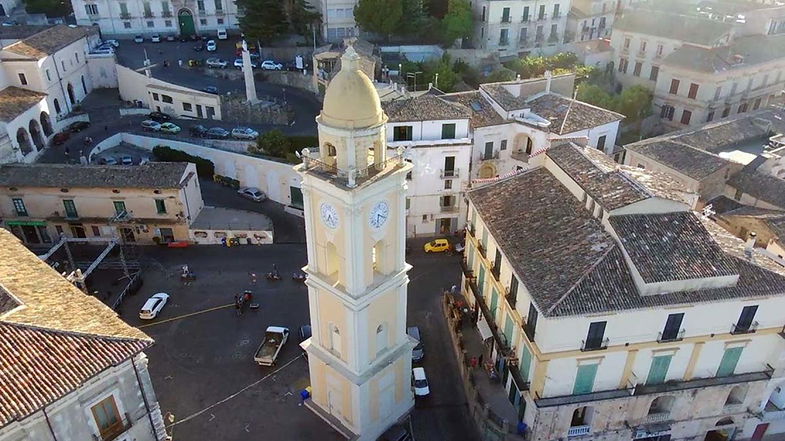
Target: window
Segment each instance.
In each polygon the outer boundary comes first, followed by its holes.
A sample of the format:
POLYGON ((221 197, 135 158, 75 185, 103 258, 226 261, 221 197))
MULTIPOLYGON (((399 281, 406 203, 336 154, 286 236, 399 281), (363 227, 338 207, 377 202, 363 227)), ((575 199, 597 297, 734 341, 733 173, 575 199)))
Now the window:
POLYGON ((553 24, 551 25, 550 36, 548 36, 552 39, 556 38, 558 29, 557 30, 558 25, 557 24, 553 24))
POLYGON ((742 404, 746 397, 747 389, 747 385, 738 385, 732 388, 726 400, 725 405, 726 406, 742 404))
POLYGON ((20 82, 21 85, 27 85, 28 83, 26 79, 26 77, 24 73, 18 73, 18 75, 20 82))
POLYGON ((500 150, 502 150, 502 151, 507 149, 507 140, 505 139, 506 140, 501 140, 500 146, 500 150))
POLYGON ((603 135, 599 137, 597 143, 597 149, 602 150, 604 150, 606 141, 607 135, 603 135))
POLYGON ((526 44, 528 40, 528 29, 526 28, 521 28, 520 35, 520 43, 522 44, 526 44))
POLYGON ((760 106, 761 102, 761 98, 759 97, 760 98, 756 98, 753 104, 753 110, 757 110, 760 106))
POLYGON ((164 199, 155 199, 155 204, 157 213, 160 214, 166 214, 167 212, 166 208, 165 201, 164 199))
POLYGON ((675 313, 668 316, 665 326, 663 330, 660 334, 658 341, 672 341, 677 340, 681 338, 681 327, 684 315, 684 313, 675 313))
POLYGON ((672 121, 675 112, 675 108, 672 106, 666 104, 661 107, 661 113, 660 117, 672 121))
POLYGON ((126 21, 127 22, 123 22, 124 29, 131 29, 131 23, 126 21))
POLYGON ((447 190, 452 189, 452 180, 448 179, 444 181, 444 189, 447 190))
POLYGON ((451 123, 447 124, 442 124, 442 133, 441 138, 444 139, 453 139, 455 138, 456 130, 456 124, 454 123, 451 123))
POLYGON ((482 8, 481 17, 481 21, 485 21, 486 13, 486 8, 484 5, 482 8))
POLYGON ((729 94, 729 96, 731 96, 735 95, 738 87, 738 83, 734 82, 732 85, 731 90, 729 94))
POLYGON ((161 97, 163 102, 166 103, 172 104, 173 102, 173 100, 171 96, 166 95, 162 94, 161 97))
POLYGON ((153 99, 155 101, 159 101, 159 95, 156 93, 152 93, 153 99))
POLYGON ((656 51, 656 55, 657 57, 661 57, 663 53, 663 49, 664 49, 662 44, 658 44, 657 47, 656 51))
POLYGON ((220 25, 224 24, 224 19, 222 18, 217 18, 217 20, 216 20, 218 25, 220 25))
POLYGON ((619 61, 618 71, 626 74, 628 69, 628 61, 627 59, 622 57, 619 61))
POLYGON ((637 77, 639 77, 641 73, 642 67, 642 63, 640 62, 636 62, 634 68, 633 75, 637 77))
POLYGON ((626 38, 624 39, 623 48, 624 50, 628 50, 630 46, 630 38, 626 38))
POLYGON ((122 432, 124 428, 123 423, 118 410, 113 396, 110 396, 91 407, 91 412, 102 438, 107 439, 122 432))
POLYGON ((484 154, 482 159, 487 160, 492 159, 493 157, 493 142, 491 141, 485 143, 485 147, 484 154))
POLYGON ((165 20, 165 27, 172 27, 172 21, 170 20, 165 20))
POLYGON ((412 134, 413 130, 412 126, 397 126, 393 128, 393 141, 412 141, 412 134))
POLYGON ((731 348, 726 348, 717 371, 716 376, 721 377, 733 375, 742 351, 744 347, 735 347, 731 348))
POLYGON ((499 45, 501 46, 505 46, 509 44, 509 30, 507 29, 501 29, 500 32, 499 41, 499 45))
POLYGON ((119 2, 120 12, 121 16, 124 17, 129 15, 127 7, 127 3, 123 2, 121 2, 120 4, 119 2))
POLYGON ((671 94, 678 94, 679 84, 680 86, 680 81, 676 79, 672 79, 669 92, 671 94))
POLYGON ((573 390, 573 395, 587 394, 592 392, 593 388, 593 384, 595 379, 598 367, 598 364, 587 364, 578 366, 576 377, 573 390))
POLYGON ((758 308, 757 304, 750 306, 745 306, 742 311, 738 320, 738 321, 733 327, 732 333, 745 333, 750 331, 754 331, 753 321, 758 308))
POLYGON ((529 380, 530 369, 532 357, 531 353, 525 345, 523 347, 522 354, 520 360, 519 372, 524 382, 528 382, 529 380))
POLYGON ((680 119, 681 124, 688 125, 690 122, 692 112, 686 109, 684 109, 682 113, 681 121, 680 119))
POLYGON ((204 14, 205 12, 205 7, 204 0, 197 0, 197 8, 200 14, 204 14))
POLYGON ((524 22, 528 22, 529 20, 529 6, 525 6, 523 10, 523 16, 522 21, 524 22))
POLYGON ((640 45, 639 52, 643 53, 646 51, 647 43, 646 41, 641 41, 640 45))
POLYGON ((46 72, 47 80, 50 81, 51 81, 50 69, 46 69, 45 74, 46 72))
POLYGON ((739 105, 738 109, 738 113, 745 113, 748 109, 748 104, 747 102, 743 102, 739 105))
POLYGON ((710 110, 708 113, 706 122, 710 122, 714 119, 715 113, 715 111, 714 110, 710 110))
POLYGON ((200 21, 200 25, 205 26, 207 25, 207 19, 201 18, 200 21))
POLYGON ((553 17, 554 19, 560 17, 560 6, 559 4, 555 4, 553 8, 553 17))
POLYGON ((650 73, 649 79, 652 81, 656 81, 658 77, 659 67, 657 66, 652 66, 650 73))
POLYGON ((539 20, 543 20, 545 17, 545 5, 540 5, 538 13, 538 18, 539 20))
POLYGON ((662 355, 653 357, 646 383, 648 385, 661 384, 665 382, 669 365, 671 361, 672 355, 662 355))
POLYGON ((77 218, 78 214, 73 200, 63 200, 64 210, 65 208, 65 213, 67 218, 77 218))
POLYGON ((734 194, 734 199, 738 201, 739 200, 740 200, 743 194, 743 192, 741 189, 737 189, 734 194))
POLYGON ((24 201, 20 198, 13 198, 12 201, 14 208, 16 212, 17 216, 24 217, 28 216, 28 213, 25 206, 24 201))
POLYGON ((722 116, 723 118, 729 116, 730 110, 731 110, 730 106, 726 106, 723 111, 722 114, 722 116))
POLYGON ((533 149, 533 142, 531 138, 527 138, 526 151, 527 154, 531 154, 533 149))
POLYGON ((583 350, 604 349, 607 345, 606 339, 603 337, 607 322, 602 321, 600 322, 594 322, 590 324, 586 339, 583 346, 583 350))
POLYGON ((719 86, 715 89, 714 100, 718 100, 720 97, 722 91, 722 87, 720 86, 719 86))
POLYGON ((699 85, 695 83, 691 83, 690 86, 688 93, 688 98, 692 99, 696 99, 699 87, 699 85))
POLYGON ((508 7, 504 7, 502 13, 502 17, 501 19, 502 23, 509 23, 510 21, 510 8, 508 7))
POLYGON ((76 53, 74 54, 76 63, 79 64, 79 57, 78 53, 76 53))
POLYGON ((661 396, 654 399, 651 404, 649 408, 648 415, 660 414, 670 414, 672 408, 675 400, 674 396, 661 396))
POLYGON ((182 105, 183 111, 191 112, 192 110, 192 105, 191 103, 187 103, 183 102, 182 105))
POLYGON ((96 4, 85 4, 85 10, 87 15, 98 15, 98 9, 96 4))
POLYGON ((113 201, 114 209, 115 209, 115 213, 119 215, 122 214, 126 213, 126 207, 124 201, 113 201))
POLYGON ((498 280, 500 275, 501 261, 502 259, 500 251, 497 246, 495 253, 494 261, 492 269, 492 273, 497 280, 498 280))
MULTIPOLYGON (((524 330, 529 340, 533 342, 534 340, 538 316, 538 312, 534 304, 530 303, 528 314, 526 318, 526 322, 524 330)), ((517 286, 517 278, 516 281, 516 288, 517 286)))
POLYGON ((154 26, 154 22, 152 21, 148 21, 147 20, 146 25, 149 28, 153 28, 154 26))
MULTIPOLYGON (((411 203, 410 198, 406 198, 405 205, 405 209, 407 210, 411 209, 410 208, 411 203)), ((448 182, 450 181, 446 181, 444 182, 448 182)))

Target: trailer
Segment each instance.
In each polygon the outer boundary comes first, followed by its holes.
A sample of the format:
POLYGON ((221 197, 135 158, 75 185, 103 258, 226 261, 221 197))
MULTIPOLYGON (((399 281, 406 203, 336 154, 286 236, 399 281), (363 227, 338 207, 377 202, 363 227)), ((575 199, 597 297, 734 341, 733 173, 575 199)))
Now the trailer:
POLYGON ((284 327, 271 326, 266 329, 264 338, 254 356, 254 361, 261 366, 273 366, 282 348, 287 341, 290 333, 289 329, 284 327))

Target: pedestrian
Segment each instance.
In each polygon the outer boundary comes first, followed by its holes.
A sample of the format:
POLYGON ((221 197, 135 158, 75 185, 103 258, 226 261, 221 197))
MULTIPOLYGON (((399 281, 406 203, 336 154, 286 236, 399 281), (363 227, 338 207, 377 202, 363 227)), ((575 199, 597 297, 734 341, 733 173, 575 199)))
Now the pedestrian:
POLYGON ((484 354, 482 352, 479 356, 478 361, 480 366, 482 366, 484 354))
POLYGON ((105 128, 105 132, 108 132, 108 125, 105 125, 104 130, 105 128))
POLYGON ((69 147, 66 146, 64 149, 64 152, 66 156, 69 156, 69 147))
POLYGON ((457 295, 458 293, 458 289, 457 285, 452 285, 451 289, 451 293, 454 295, 457 295))

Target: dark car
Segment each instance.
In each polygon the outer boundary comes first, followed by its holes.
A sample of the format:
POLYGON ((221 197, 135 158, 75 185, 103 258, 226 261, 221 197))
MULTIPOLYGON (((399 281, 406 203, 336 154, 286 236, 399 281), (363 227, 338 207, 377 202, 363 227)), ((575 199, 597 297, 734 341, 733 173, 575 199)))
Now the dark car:
POLYGON ((205 48, 205 44, 203 43, 199 43, 193 47, 193 49, 194 51, 199 52, 203 51, 205 48))
POLYGON ((311 325, 303 325, 299 327, 299 331, 300 339, 301 342, 311 337, 312 333, 312 330, 311 325))
POLYGON ((88 128, 90 125, 90 123, 86 121, 78 121, 69 125, 66 130, 69 132, 73 133, 77 133, 88 128))
POLYGON ((160 123, 167 122, 171 120, 171 116, 162 112, 158 112, 156 111, 148 114, 147 117, 149 119, 160 123))
POLYGON ((199 137, 203 137, 208 130, 205 126, 201 125, 197 125, 190 128, 189 132, 191 136, 199 137))
POLYGON ((205 93, 218 94, 219 92, 219 91, 218 87, 214 86, 207 86, 202 89, 205 93))
POLYGON ((191 35, 191 40, 194 41, 199 41, 204 39, 199 35, 197 34, 192 34, 194 35, 191 35))
POLYGON ((222 128, 218 127, 214 127, 207 130, 204 135, 205 137, 215 139, 225 139, 229 137, 230 133, 226 130, 222 128))
POLYGON ((55 134, 52 139, 52 144, 55 145, 61 145, 65 143, 70 137, 70 133, 66 131, 55 134))
POLYGON ((165 38, 167 42, 172 42, 176 41, 176 39, 175 35, 170 35, 172 34, 168 35, 165 38))

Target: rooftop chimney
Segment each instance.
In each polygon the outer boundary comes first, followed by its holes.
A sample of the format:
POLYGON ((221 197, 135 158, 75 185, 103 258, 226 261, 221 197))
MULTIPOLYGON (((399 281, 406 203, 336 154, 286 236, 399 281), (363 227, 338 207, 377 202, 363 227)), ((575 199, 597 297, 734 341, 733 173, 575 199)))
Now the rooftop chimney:
POLYGON ((546 81, 546 85, 545 92, 546 94, 550 93, 552 77, 552 72, 547 70, 544 74, 546 81))

